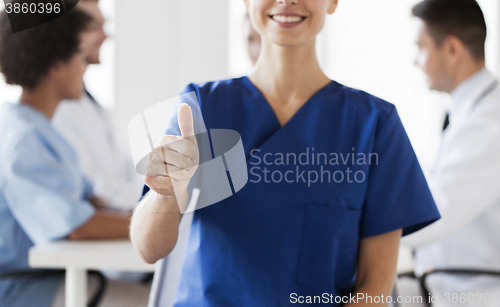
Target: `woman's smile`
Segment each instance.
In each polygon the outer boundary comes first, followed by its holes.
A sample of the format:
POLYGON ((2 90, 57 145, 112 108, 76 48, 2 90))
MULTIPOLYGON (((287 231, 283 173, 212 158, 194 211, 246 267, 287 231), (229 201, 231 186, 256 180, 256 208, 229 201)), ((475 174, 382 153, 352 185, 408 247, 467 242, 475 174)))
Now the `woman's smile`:
POLYGON ((275 22, 280 26, 289 28, 290 27, 294 27, 302 23, 302 22, 308 17, 297 14, 289 13, 280 13, 276 14, 268 15, 270 19, 271 19, 275 22))

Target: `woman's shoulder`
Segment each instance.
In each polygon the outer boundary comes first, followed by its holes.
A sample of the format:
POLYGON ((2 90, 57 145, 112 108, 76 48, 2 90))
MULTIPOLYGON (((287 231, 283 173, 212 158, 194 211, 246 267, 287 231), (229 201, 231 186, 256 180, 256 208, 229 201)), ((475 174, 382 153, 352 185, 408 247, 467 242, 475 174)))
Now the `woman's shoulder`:
POLYGON ((341 96, 345 97, 345 101, 348 106, 353 109, 353 114, 360 116, 373 116, 375 115, 381 119, 388 118, 391 114, 395 114, 396 109, 395 105, 379 97, 362 90, 347 86, 334 81, 337 85, 338 89, 343 95, 341 96))

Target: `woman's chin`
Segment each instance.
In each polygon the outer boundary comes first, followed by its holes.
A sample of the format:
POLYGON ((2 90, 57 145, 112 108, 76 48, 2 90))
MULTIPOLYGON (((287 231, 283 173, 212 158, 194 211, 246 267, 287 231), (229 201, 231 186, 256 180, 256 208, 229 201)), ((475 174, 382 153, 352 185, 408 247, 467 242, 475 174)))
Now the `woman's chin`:
POLYGON ((289 39, 281 39, 274 41, 274 44, 281 47, 288 48, 295 48, 307 45, 308 42, 304 42, 303 40, 299 40, 296 38, 291 38, 289 39))

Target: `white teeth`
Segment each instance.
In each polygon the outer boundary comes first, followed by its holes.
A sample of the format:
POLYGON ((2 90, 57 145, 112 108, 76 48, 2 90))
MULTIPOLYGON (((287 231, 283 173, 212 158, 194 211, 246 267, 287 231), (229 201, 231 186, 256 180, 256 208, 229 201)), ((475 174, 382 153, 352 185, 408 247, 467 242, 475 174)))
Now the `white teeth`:
POLYGON ((287 16, 279 15, 276 15, 272 16, 272 18, 277 21, 283 23, 293 23, 300 22, 302 19, 302 17, 298 16, 287 16))

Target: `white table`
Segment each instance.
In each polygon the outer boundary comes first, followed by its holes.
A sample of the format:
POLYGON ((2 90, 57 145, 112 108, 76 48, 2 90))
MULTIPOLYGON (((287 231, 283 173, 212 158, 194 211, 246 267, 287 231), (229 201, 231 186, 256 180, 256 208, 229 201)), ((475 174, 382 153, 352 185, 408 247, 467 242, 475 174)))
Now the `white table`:
POLYGON ((145 272, 154 272, 155 265, 145 263, 134 250, 129 240, 109 241, 63 241, 50 242, 44 245, 32 247, 29 251, 29 263, 32 268, 62 269, 66 269, 66 278, 65 307, 85 307, 87 302, 87 270, 111 270, 145 272))

